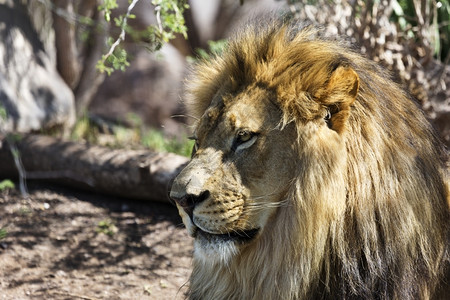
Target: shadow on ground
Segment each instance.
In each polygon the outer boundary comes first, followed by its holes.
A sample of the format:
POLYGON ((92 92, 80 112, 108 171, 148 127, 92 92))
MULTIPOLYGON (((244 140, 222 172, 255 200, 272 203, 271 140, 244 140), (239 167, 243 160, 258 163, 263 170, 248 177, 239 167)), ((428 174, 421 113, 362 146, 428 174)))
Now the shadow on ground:
POLYGON ((52 186, 35 185, 30 186, 30 197, 24 198, 15 190, 0 193, 0 229, 4 229, 7 236, 0 240, 0 299, 151 299, 184 299, 185 286, 189 273, 192 248, 192 241, 185 230, 174 206, 169 204, 141 202, 85 193, 52 186))

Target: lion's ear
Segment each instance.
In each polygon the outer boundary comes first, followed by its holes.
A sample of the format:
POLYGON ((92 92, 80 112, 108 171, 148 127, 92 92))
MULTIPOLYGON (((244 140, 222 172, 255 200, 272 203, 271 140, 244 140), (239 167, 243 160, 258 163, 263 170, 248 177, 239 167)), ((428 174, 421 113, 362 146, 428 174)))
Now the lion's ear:
POLYGON ((333 70, 325 86, 317 91, 314 95, 318 102, 325 106, 331 114, 331 115, 328 121, 329 127, 339 133, 343 132, 349 116, 350 114, 350 107, 355 100, 359 89, 359 78, 356 72, 350 67, 344 66, 340 66, 333 70))

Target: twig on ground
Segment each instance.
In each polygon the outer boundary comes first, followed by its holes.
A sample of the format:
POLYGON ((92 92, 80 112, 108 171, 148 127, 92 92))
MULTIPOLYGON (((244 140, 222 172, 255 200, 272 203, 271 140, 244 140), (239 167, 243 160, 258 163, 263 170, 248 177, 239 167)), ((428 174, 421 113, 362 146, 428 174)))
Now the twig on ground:
POLYGON ((83 295, 73 294, 75 293, 63 292, 56 291, 53 293, 58 295, 65 296, 66 296, 74 298, 77 298, 85 300, 99 300, 99 298, 95 298, 83 295))
POLYGON ((18 150, 16 145, 11 139, 7 139, 7 143, 13 157, 16 168, 19 174, 19 183, 20 191, 23 197, 28 197, 28 192, 26 182, 26 173, 22 163, 19 150, 18 150))

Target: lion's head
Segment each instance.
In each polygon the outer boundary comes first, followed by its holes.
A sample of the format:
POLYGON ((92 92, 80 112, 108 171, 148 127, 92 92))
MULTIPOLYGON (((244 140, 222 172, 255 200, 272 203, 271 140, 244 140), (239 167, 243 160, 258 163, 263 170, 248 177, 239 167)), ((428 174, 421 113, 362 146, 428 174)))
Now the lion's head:
POLYGON ((267 27, 250 26, 231 41, 224 55, 198 65, 190 81, 188 106, 192 115, 198 119, 193 136, 195 143, 191 161, 174 181, 170 195, 176 202, 184 223, 194 239, 194 269, 191 277, 190 296, 194 299, 291 299, 320 297, 325 298, 425 298, 432 294, 448 261, 448 238, 449 210, 442 148, 420 110, 376 65, 351 51, 340 43, 324 38, 318 30, 291 22, 271 21, 267 27))

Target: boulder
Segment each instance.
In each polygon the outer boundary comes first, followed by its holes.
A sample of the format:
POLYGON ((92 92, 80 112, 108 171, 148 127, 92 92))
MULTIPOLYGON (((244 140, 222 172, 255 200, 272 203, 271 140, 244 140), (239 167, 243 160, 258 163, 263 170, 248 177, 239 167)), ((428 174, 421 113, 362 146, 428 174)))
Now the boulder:
POLYGON ((70 127, 75 121, 75 109, 73 92, 64 82, 56 70, 56 64, 51 54, 47 54, 44 44, 49 42, 41 40, 27 12, 27 7, 16 1, 0 0, 0 109, 4 113, 0 115, 0 133, 11 132, 27 132, 57 126, 70 127), (4 114, 6 110, 6 119, 4 114))

